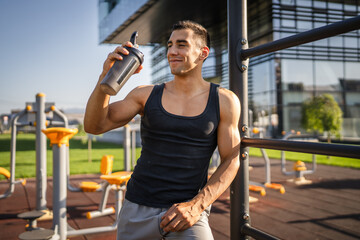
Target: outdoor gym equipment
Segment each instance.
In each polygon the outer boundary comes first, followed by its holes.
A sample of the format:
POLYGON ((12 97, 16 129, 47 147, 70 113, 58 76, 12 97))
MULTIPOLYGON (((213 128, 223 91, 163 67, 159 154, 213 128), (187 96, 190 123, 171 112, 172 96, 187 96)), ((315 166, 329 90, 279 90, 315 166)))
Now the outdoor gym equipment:
MULTIPOLYGON (((139 127, 137 126, 126 124, 123 128, 123 132, 124 136, 123 138, 124 160, 124 171, 131 171, 131 168, 135 166, 136 148, 136 131, 139 131, 139 127)), ((108 191, 106 182, 99 185, 99 184, 92 182, 93 183, 86 182, 88 183, 81 183, 79 187, 73 186, 70 182, 70 165, 69 156, 66 157, 68 158, 67 165, 67 174, 68 190, 73 192, 96 191, 108 191)), ((112 164, 110 169, 107 171, 112 172, 112 164)), ((110 155, 104 155, 109 159, 110 155)), ((101 173, 103 176, 109 173, 101 173)), ((91 139, 91 137, 88 138, 91 139)), ((103 167, 100 168, 103 169, 103 167)))
MULTIPOLYGON (((14 115, 11 121, 11 133, 10 156, 10 172, 1 171, 10 177, 9 186, 5 194, 0 195, 0 199, 8 197, 13 193, 15 184, 20 182, 25 185, 25 180, 21 180, 15 181, 16 151, 16 140, 18 128, 23 128, 29 126, 34 126, 36 134, 36 143, 35 145, 36 155, 36 210, 22 213, 17 216, 28 221, 30 226, 25 229, 30 230, 36 230, 37 221, 36 220, 47 213, 46 191, 47 183, 46 137, 40 131, 48 126, 68 126, 68 122, 66 116, 58 110, 55 107, 54 103, 45 103, 45 94, 39 92, 36 96, 36 102, 27 102, 25 109, 14 115), (52 119, 46 120, 46 114, 52 112, 52 119)), ((47 214, 47 218, 51 217, 51 215, 47 214)))
MULTIPOLYGON (((115 213, 117 211, 112 207, 106 208, 106 204, 108 199, 109 191, 115 187, 116 187, 116 184, 110 184, 103 176, 110 175, 114 176, 119 174, 119 172, 112 173, 113 161, 114 156, 110 155, 104 155, 101 160, 100 169, 101 174, 102 174, 100 178, 104 181, 100 183, 94 182, 81 182, 79 187, 75 187, 70 184, 69 164, 70 162, 68 158, 67 163, 67 170, 68 190, 75 192, 94 192, 103 191, 102 195, 98 210, 89 212, 86 215, 88 219, 90 219, 115 213)), ((139 130, 137 127, 132 127, 128 124, 124 126, 124 136, 123 140, 124 154, 124 166, 125 172, 131 171, 131 166, 134 166, 135 162, 136 148, 136 131, 139 130)))
MULTIPOLYGON (((14 190, 14 185, 20 183, 24 186, 26 183, 26 179, 20 179, 16 181, 15 180, 14 178, 15 174, 11 174, 7 169, 0 167, 0 174, 6 177, 6 178, 9 182, 9 186, 5 193, 0 195, 0 199, 1 199, 5 198, 11 195, 14 190)), ((14 171, 13 169, 15 168, 11 167, 12 171, 14 171)))
MULTIPOLYGON (((307 169, 305 163, 299 160, 294 163, 293 166, 293 170, 295 171, 287 171, 286 169, 286 165, 285 152, 281 150, 281 170, 284 175, 289 176, 296 176, 292 179, 288 179, 289 182, 292 182, 298 185, 309 184, 313 182, 310 180, 305 179, 304 175, 307 174, 313 174, 316 170, 316 156, 314 153, 312 156, 312 169, 308 170, 307 169)), ((296 134, 294 130, 284 135, 283 140, 286 140, 299 138, 303 139, 305 138, 314 139, 316 138, 312 135, 301 135, 301 133, 300 132, 296 132, 296 134)))
MULTIPOLYGON (((265 188, 267 188, 277 190, 282 194, 286 193, 285 192, 285 188, 282 184, 272 183, 271 180, 271 169, 270 160, 266 152, 263 148, 260 148, 260 150, 264 159, 265 163, 265 180, 264 184, 259 183, 250 181, 249 188, 250 191, 259 192, 261 196, 265 196, 266 192, 265 188)), ((252 128, 252 133, 255 134, 259 134, 259 138, 263 138, 263 128, 252 128)))
POLYGON ((16 159, 15 161, 16 151, 16 142, 17 126, 21 125, 23 124, 18 124, 18 119, 23 116, 25 116, 28 111, 29 109, 30 111, 30 107, 27 107, 27 108, 23 110, 14 116, 11 122, 11 134, 10 155, 10 172, 3 168, 3 171, 2 171, 9 180, 9 186, 5 193, 0 196, 0 200, 1 199, 11 196, 14 191, 16 183, 20 183, 17 181, 15 181, 15 165, 16 159))
POLYGON ((43 129, 47 126, 66 126, 67 128, 68 123, 65 115, 55 108, 54 103, 45 103, 45 94, 39 92, 36 96, 36 102, 27 102, 25 109, 14 115, 11 121, 11 134, 10 157, 10 170, 8 175, 5 168, 2 172, 9 176, 10 173, 9 182, 9 186, 7 190, 4 194, 0 195, 0 199, 8 197, 13 193, 15 184, 20 183, 25 184, 25 180, 21 180, 15 181, 16 146, 16 139, 18 128, 29 126, 35 126, 36 132, 36 206, 36 210, 46 210, 46 183, 47 179, 46 164, 46 137, 41 133, 41 129, 43 129), (46 119, 46 113, 50 112, 54 113, 52 119, 48 121, 46 119))
POLYGON ((32 210, 34 211, 25 212, 17 215, 17 217, 26 220, 28 220, 29 224, 26 227, 26 231, 31 231, 41 229, 37 227, 37 222, 36 220, 46 214, 44 211, 40 211, 32 210))
POLYGON ((67 148, 69 144, 69 140, 73 135, 77 133, 77 129, 59 128, 50 128, 42 130, 50 140, 50 145, 52 146, 53 154, 53 223, 52 230, 42 229, 23 233, 19 235, 19 239, 57 239, 64 240, 69 236, 81 235, 111 231, 116 229, 119 220, 118 215, 122 205, 123 195, 123 191, 127 182, 131 176, 131 172, 120 172, 109 175, 102 175, 101 178, 109 182, 108 183, 116 186, 116 220, 112 226, 97 227, 77 230, 72 229, 67 223, 66 209, 67 183, 66 184, 67 176, 67 148))
POLYGON ((104 176, 117 174, 119 173, 112 173, 113 162, 114 156, 110 155, 104 155, 101 160, 100 169, 101 176, 100 178, 104 181, 100 183, 94 182, 81 182, 80 187, 81 188, 83 192, 92 192, 99 191, 99 189, 103 191, 102 197, 99 206, 98 210, 89 212, 87 212, 86 216, 89 220, 90 219, 111 214, 115 213, 116 209, 112 207, 106 208, 106 204, 108 199, 109 192, 114 186, 115 185, 109 183, 104 177, 104 176))

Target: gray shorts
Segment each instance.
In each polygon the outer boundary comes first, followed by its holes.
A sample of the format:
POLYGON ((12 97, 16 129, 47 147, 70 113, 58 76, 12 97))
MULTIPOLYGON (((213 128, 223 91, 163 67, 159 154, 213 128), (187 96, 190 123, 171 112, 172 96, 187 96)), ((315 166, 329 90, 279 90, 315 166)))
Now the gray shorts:
POLYGON ((117 240, 159 240, 163 239, 184 240, 214 240, 208 221, 208 217, 210 213, 210 207, 203 212, 198 222, 186 230, 181 232, 173 232, 165 233, 160 227, 161 218, 169 208, 154 208, 136 204, 125 199, 119 216, 120 220, 118 225, 117 234, 117 240))

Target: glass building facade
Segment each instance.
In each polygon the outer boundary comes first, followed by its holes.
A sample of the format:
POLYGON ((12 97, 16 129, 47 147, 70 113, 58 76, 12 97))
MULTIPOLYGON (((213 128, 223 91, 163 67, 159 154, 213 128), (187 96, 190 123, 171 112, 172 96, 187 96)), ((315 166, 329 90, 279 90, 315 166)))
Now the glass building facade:
MULTIPOLYGON (((343 120, 342 136, 349 137, 360 137, 360 30, 337 36, 250 59, 249 68, 249 107, 252 111, 254 123, 265 127, 267 136, 280 137, 282 131, 303 131, 300 123, 302 102, 314 96, 326 93, 333 95, 343 112, 344 122, 343 120)), ((253 0, 248 2, 248 39, 250 47, 272 41, 359 15, 360 11, 360 0, 253 0)), ((226 88, 229 86, 228 71, 227 32, 226 16, 222 21, 212 25, 203 24, 211 33, 212 43, 210 55, 204 64, 203 76, 206 80, 217 83, 226 88)), ((166 57, 166 42, 168 37, 167 33, 160 37, 158 43, 152 43, 151 62, 153 83, 159 83, 168 81, 172 79, 166 57)), ((110 14, 118 5, 129 1, 125 0, 99 0, 100 31, 105 36, 99 37, 105 39, 109 34, 109 21, 114 17, 110 14)), ((150 1, 141 0, 132 2, 136 11, 136 4, 141 5, 145 2, 150 6, 156 0, 150 1)))
MULTIPOLYGON (((268 118, 267 127, 271 135, 278 135, 282 131, 298 130, 303 131, 300 123, 302 102, 314 96, 326 93, 333 95, 343 112, 344 121, 341 135, 351 137, 360 137, 360 29, 349 33, 310 43, 251 59, 249 69, 250 73, 251 91, 249 102, 255 115, 261 111, 265 111, 268 118)), ((360 1, 329 1, 291 0, 275 0, 265 3, 264 1, 252 2, 249 8, 249 35, 250 47, 269 41, 279 39, 336 22, 359 15, 360 11, 360 1)))

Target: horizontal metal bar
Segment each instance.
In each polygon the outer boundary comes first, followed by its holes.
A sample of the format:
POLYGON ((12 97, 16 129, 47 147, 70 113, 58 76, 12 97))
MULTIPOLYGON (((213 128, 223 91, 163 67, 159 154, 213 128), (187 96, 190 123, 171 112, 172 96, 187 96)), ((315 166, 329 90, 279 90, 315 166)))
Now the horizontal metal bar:
POLYGON ((311 42, 334 36, 355 30, 360 29, 360 15, 355 17, 321 27, 317 28, 291 36, 251 48, 245 49, 241 49, 240 52, 241 58, 244 60, 249 58, 276 51, 292 47, 311 42))
POLYGON ((293 141, 272 139, 250 138, 242 138, 241 143, 242 147, 252 147, 269 149, 289 151, 307 153, 323 155, 336 156, 343 157, 356 158, 360 159, 360 146, 350 145, 337 144, 321 143, 308 142, 300 141, 293 141))
POLYGON ((112 226, 94 227, 82 229, 77 229, 79 230, 74 229, 67 231, 67 237, 77 236, 80 235, 84 235, 96 233, 102 233, 116 230, 117 228, 117 224, 113 224, 112 226))
POLYGON ((246 235, 250 236, 256 239, 257 240, 279 240, 279 238, 277 238, 262 231, 252 227, 248 224, 246 224, 242 226, 242 233, 246 235))

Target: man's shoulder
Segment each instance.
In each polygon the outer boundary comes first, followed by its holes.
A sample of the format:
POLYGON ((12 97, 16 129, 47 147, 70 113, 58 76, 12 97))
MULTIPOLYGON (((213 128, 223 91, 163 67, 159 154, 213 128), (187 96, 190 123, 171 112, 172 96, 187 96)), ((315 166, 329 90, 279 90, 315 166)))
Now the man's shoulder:
POLYGON ((154 87, 154 85, 143 85, 135 88, 127 95, 126 99, 131 99, 143 105, 145 104, 152 91, 154 87))
POLYGON ((133 89, 130 93, 132 95, 136 97, 142 98, 146 97, 147 98, 150 94, 152 91, 155 85, 143 85, 139 86, 133 89))
POLYGON ((228 120, 232 121, 238 119, 240 115, 240 108, 241 108, 239 99, 236 94, 229 90, 224 88, 219 88, 219 95, 220 115, 220 120, 228 119, 228 120))
POLYGON ((229 104, 234 105, 232 104, 239 105, 240 103, 239 99, 236 94, 232 92, 232 91, 222 87, 219 87, 219 94, 220 104, 224 103, 225 104, 229 104))
POLYGON ((133 91, 142 92, 151 92, 155 85, 140 85, 142 86, 137 86, 136 89, 135 87, 133 91))

